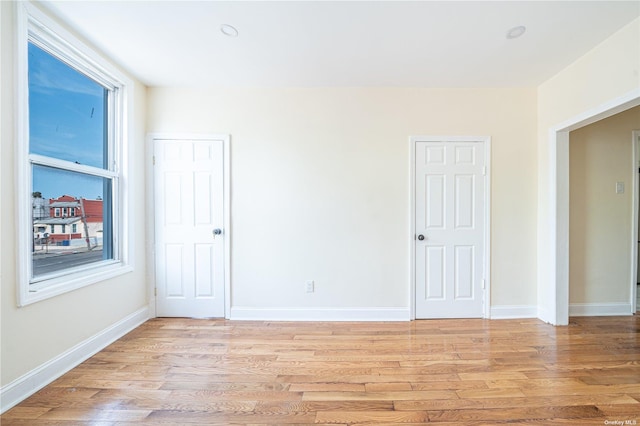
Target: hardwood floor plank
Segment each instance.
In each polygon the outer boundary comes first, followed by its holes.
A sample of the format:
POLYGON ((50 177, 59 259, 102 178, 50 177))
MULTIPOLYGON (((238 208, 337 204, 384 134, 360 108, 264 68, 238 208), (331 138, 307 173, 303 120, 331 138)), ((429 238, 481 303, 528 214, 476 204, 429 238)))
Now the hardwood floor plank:
POLYGON ((478 380, 476 381, 464 381, 460 380, 458 381, 453 381, 449 382, 441 381, 433 381, 417 382, 411 383, 411 388, 416 391, 423 390, 450 390, 475 389, 489 389, 487 382, 478 380))
POLYGON ((171 391, 171 399, 186 400, 212 400, 245 401, 249 400, 254 401, 260 400, 267 401, 292 401, 301 400, 303 396, 303 392, 275 391, 223 391, 213 389, 209 390, 200 390, 196 391, 188 390, 181 390, 171 391))
POLYGON ((460 377, 454 373, 446 374, 418 375, 405 374, 389 375, 357 375, 341 376, 330 374, 317 376, 309 375, 282 375, 277 378, 277 382, 294 383, 332 382, 349 383, 379 383, 402 382, 429 382, 433 381, 454 382, 460 382, 460 377))
POLYGON ((487 398, 505 398, 524 397, 525 395, 521 389, 507 388, 501 388, 497 389, 464 389, 455 392, 462 399, 487 398))
POLYGON ((438 411, 428 411, 429 421, 434 422, 445 421, 464 422, 481 420, 498 422, 502 421, 525 420, 545 420, 551 422, 556 418, 580 420, 599 418, 602 425, 605 415, 597 407, 588 405, 586 406, 578 406, 560 407, 556 406, 540 407, 514 408, 510 408, 506 407, 499 410, 491 409, 470 409, 438 411))
POLYGON ((365 384, 343 383, 296 383, 289 386, 289 391, 295 392, 318 391, 333 391, 356 392, 365 392, 365 384))
POLYGON ((528 396, 536 396, 553 395, 557 396, 572 395, 578 393, 586 395, 591 394, 596 395, 606 393, 613 393, 626 394, 632 392, 636 392, 640 390, 640 384, 608 385, 594 385, 580 386, 560 385, 546 388, 522 388, 521 391, 528 396))
POLYGON ((38 419, 51 420, 76 421, 139 421, 144 419, 152 412, 148 410, 113 410, 91 409, 59 408, 55 408, 41 415, 38 419))
POLYGON ((405 392, 390 391, 386 392, 304 392, 302 400, 307 401, 331 401, 348 400, 357 401, 361 400, 376 401, 394 401, 418 399, 457 399, 458 395, 453 391, 411 391, 405 392))
POLYGON ((220 380, 216 380, 206 381, 202 380, 198 381, 181 381, 169 380, 162 384, 160 389, 165 390, 201 390, 214 389, 222 391, 285 391, 289 390, 294 391, 289 384, 277 383, 275 381, 263 382, 247 382, 248 378, 244 375, 244 382, 238 381, 234 381, 228 382, 220 380))
POLYGON ((395 424, 416 423, 425 423, 429 421, 427 413, 417 411, 407 412, 385 411, 351 411, 342 410, 338 411, 323 411, 318 413, 317 418, 317 422, 333 423, 343 423, 351 425, 366 424, 373 424, 383 422, 395 424))
POLYGON ((45 407, 39 407, 19 406, 10 410, 2 416, 2 422, 7 422, 10 420, 24 420, 35 419, 41 416, 47 412, 51 410, 51 408, 45 407))
POLYGON ((484 371, 486 372, 464 373, 459 373, 461 380, 466 381, 478 381, 482 380, 487 381, 505 380, 514 379, 525 379, 529 378, 528 375, 522 372, 506 371, 508 372, 500 371, 484 371))
MULTIPOLYGON (((219 400, 211 398, 204 398, 195 400, 177 399, 170 399, 162 400, 133 398, 127 399, 126 395, 116 396, 111 395, 107 396, 105 395, 92 400, 92 404, 87 407, 96 406, 112 406, 119 409, 146 410, 182 411, 225 412, 252 412, 257 405, 257 401, 245 400, 219 400)), ((77 403, 75 406, 81 405, 77 403)))
POLYGON ((291 412, 283 415, 271 414, 232 412, 185 411, 156 410, 143 420, 146 422, 157 423, 161 424, 166 421, 179 421, 187 424, 195 422, 199 422, 228 424, 245 424, 249 423, 253 424, 280 425, 302 423, 307 424, 314 424, 316 417, 316 413, 298 412, 291 412))
POLYGON ((606 417, 611 418, 624 418, 624 420, 629 420, 632 425, 634 420, 636 424, 640 424, 640 404, 617 404, 613 405, 603 404, 598 404, 597 407, 606 417))
POLYGON ((155 390, 159 389, 164 385, 165 381, 152 381, 130 380, 114 380, 91 378, 84 376, 82 377, 64 380, 59 380, 51 384, 52 387, 71 388, 76 388, 91 387, 95 389, 138 389, 155 390))
MULTIPOLYGON (((394 401, 394 410, 423 410, 432 411, 440 409, 455 409, 476 408, 499 409, 513 407, 519 408, 526 407, 541 407, 557 405, 558 398, 546 396, 544 397, 492 398, 472 399, 432 400, 408 401, 394 401)), ((587 405, 599 406, 599 404, 612 405, 634 405, 640 410, 640 403, 633 398, 627 395, 584 395, 568 396, 562 397, 562 406, 587 405)))
POLYGON ((601 385, 624 384, 636 384, 640 383, 640 374, 634 376, 626 375, 618 376, 620 375, 611 375, 604 377, 593 377, 587 376, 576 378, 587 385, 601 385))
POLYGON ((399 391, 424 390, 431 390, 432 387, 421 389, 417 389, 409 382, 389 382, 385 383, 366 383, 365 388, 366 392, 376 392, 399 391))
POLYGON ((310 412, 333 411, 341 410, 358 411, 390 411, 394 410, 393 401, 356 401, 342 400, 340 401, 316 401, 272 402, 259 402, 255 408, 255 412, 264 414, 268 413, 279 414, 284 414, 295 411, 310 412))

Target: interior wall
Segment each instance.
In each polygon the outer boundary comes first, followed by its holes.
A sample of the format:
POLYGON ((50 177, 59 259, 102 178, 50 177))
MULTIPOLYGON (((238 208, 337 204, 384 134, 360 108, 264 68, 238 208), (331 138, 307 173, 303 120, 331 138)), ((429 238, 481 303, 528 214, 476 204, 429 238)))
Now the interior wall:
POLYGON ((555 193, 556 194, 558 173, 565 173, 568 180, 568 166, 558 172, 556 168, 556 146, 551 144, 552 138, 550 130, 570 119, 584 115, 618 98, 640 90, 640 17, 627 25, 565 69, 538 87, 538 205, 538 307, 540 318, 556 324, 557 273, 556 262, 556 227, 558 222, 555 193))
POLYGON ((410 295, 409 274, 409 204, 409 135, 475 135, 492 137, 492 259, 492 305, 535 305, 536 259, 536 202, 535 89, 290 88, 184 89, 174 88, 149 88, 147 129, 151 132, 227 133, 231 135, 232 241, 232 307, 258 309, 289 308, 408 308, 410 295), (316 293, 305 293, 305 280, 315 280, 316 293))
POLYGON ((2 343, 0 351, 2 361, 0 383, 3 387, 70 349, 147 305, 145 281, 144 228, 146 217, 144 210, 144 159, 145 87, 136 83, 131 94, 135 108, 131 122, 129 158, 133 165, 130 182, 132 213, 130 218, 134 236, 134 251, 132 255, 134 272, 20 308, 17 307, 16 288, 17 281, 16 262, 16 204, 16 191, 27 191, 29 188, 16 188, 14 161, 14 92, 15 82, 13 48, 14 2, 0 2, 2 21, 0 29, 2 46, 0 63, 2 79, 2 86, 0 103, 2 107, 0 148, 1 156, 0 172, 2 185, 0 259, 2 274, 0 289, 1 302, 0 311, 2 343))
POLYGON ((640 106, 631 109, 574 131, 570 133, 570 283, 569 291, 570 303, 606 303, 629 302, 631 275, 632 191, 632 180, 637 177, 632 162, 632 131, 640 128, 640 106), (625 186, 623 194, 616 194, 616 182, 622 182, 625 186))

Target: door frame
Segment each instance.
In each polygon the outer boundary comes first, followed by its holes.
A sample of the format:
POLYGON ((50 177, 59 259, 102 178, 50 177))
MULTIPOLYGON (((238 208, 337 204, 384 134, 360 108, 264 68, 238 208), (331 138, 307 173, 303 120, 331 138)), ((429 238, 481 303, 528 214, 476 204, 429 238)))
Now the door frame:
POLYGON ((483 278, 484 282, 483 291, 483 318, 490 318, 491 296, 491 231, 490 227, 491 223, 491 137, 487 136, 410 136, 409 141, 410 149, 410 203, 409 234, 408 242, 409 246, 410 290, 410 320, 416 320, 416 287, 415 266, 416 262, 415 255, 415 233, 416 187, 415 183, 416 175, 415 165, 416 157, 416 142, 482 142, 484 147, 485 171, 484 178, 485 187, 484 196, 484 241, 483 278))
MULTIPOLYGON (((231 302, 231 186, 230 135, 226 134, 174 133, 148 133, 146 137, 146 177, 147 187, 145 212, 155 212, 155 181, 154 176, 155 154, 154 146, 156 140, 214 140, 223 142, 223 203, 224 249, 224 318, 229 319, 231 302)), ((148 305, 150 309, 150 317, 156 317, 156 266, 155 213, 146 218, 146 232, 147 236, 146 247, 148 294, 148 305)))
POLYGON ((569 321, 569 151, 569 133, 573 131, 631 108, 640 105, 640 88, 639 88, 571 118, 550 128, 547 139, 549 148, 549 168, 539 174, 538 247, 538 308, 538 318, 553 325, 568 325, 569 321), (540 205, 540 197, 547 197, 548 204, 545 208, 540 205))
POLYGON ((635 313, 637 309, 637 293, 638 271, 639 262, 638 261, 638 241, 640 241, 639 228, 638 220, 639 222, 640 184, 640 130, 632 130, 632 179, 631 183, 632 191, 632 221, 631 244, 631 272, 630 276, 631 280, 630 294, 631 310, 631 314, 635 313))

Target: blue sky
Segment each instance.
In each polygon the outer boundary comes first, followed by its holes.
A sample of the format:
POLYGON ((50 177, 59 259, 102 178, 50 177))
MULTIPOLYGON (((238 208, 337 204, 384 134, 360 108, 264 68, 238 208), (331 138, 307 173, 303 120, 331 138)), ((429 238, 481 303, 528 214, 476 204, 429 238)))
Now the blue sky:
MULTIPOLYGON (((43 155, 72 162, 103 168, 105 162, 104 153, 104 105, 106 97, 105 89, 99 84, 68 66, 33 44, 29 43, 29 113, 30 153, 43 155)), ((95 177, 48 168, 36 166, 33 173, 33 191, 40 191, 45 198, 57 198, 63 194, 93 199, 99 196, 103 198, 103 179, 95 177)))

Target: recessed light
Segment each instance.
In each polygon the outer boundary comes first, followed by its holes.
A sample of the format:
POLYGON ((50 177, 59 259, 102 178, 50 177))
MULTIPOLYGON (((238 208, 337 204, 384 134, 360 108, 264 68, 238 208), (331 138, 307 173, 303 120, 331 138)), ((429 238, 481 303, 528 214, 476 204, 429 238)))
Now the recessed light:
POLYGON ((220 28, 220 31, 225 35, 231 37, 237 37, 239 33, 238 34, 238 30, 234 27, 230 25, 226 24, 222 24, 220 28))
POLYGON ((506 38, 509 39, 515 39, 523 35, 526 31, 526 27, 524 26, 518 26, 511 28, 507 33, 506 38))

